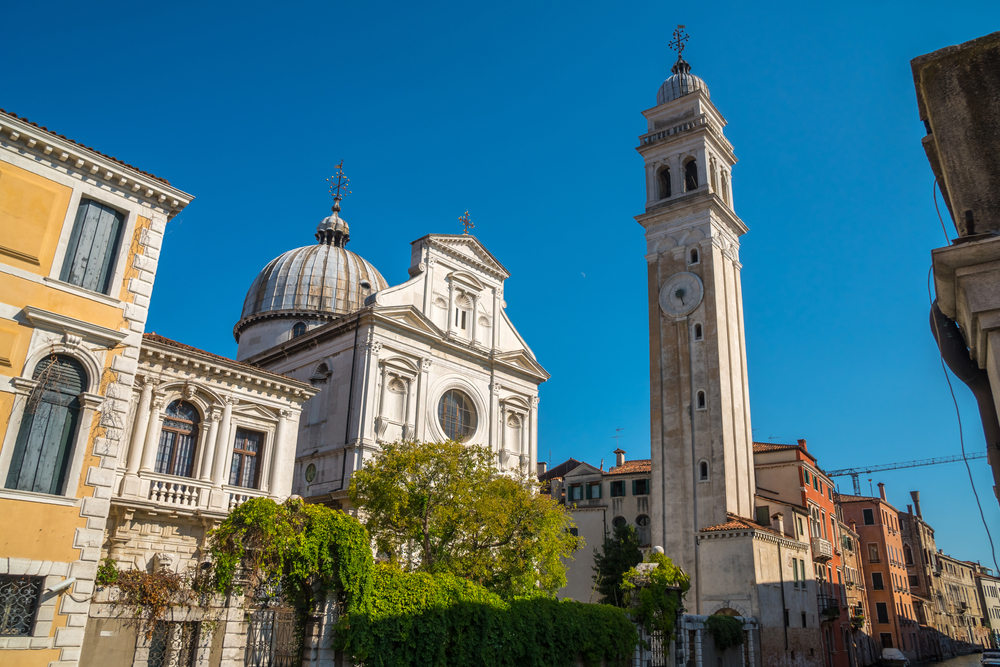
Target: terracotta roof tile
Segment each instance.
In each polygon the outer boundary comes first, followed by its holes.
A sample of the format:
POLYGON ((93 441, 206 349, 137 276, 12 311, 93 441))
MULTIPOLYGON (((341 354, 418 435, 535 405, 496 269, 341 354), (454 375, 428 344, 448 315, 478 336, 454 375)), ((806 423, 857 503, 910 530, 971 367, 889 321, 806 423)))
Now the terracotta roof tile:
MULTIPOLYGON (((768 526, 762 526, 754 521, 731 513, 727 513, 728 521, 724 523, 704 528, 699 532, 717 532, 733 530, 745 530, 749 529, 769 532, 775 535, 780 535, 779 532, 768 526)), ((788 536, 781 535, 783 538, 788 536)))
POLYGON ((835 497, 837 501, 842 503, 859 502, 886 502, 879 497, 869 497, 835 493, 835 497))
POLYGON ((273 372, 252 364, 232 359, 219 355, 188 345, 173 340, 157 334, 154 332, 142 334, 144 341, 149 341, 186 351, 192 352, 212 358, 217 359, 221 362, 249 368, 255 372, 273 376, 283 380, 305 385, 309 384, 288 376, 273 372))
POLYGON ((623 474, 646 473, 651 472, 651 459, 642 459, 626 461, 622 464, 624 465, 611 467, 606 474, 611 475, 623 474))
POLYGON ((545 473, 538 475, 539 481, 543 481, 562 478, 568 473, 583 463, 573 458, 571 458, 566 461, 550 469, 545 473))
POLYGON ((122 166, 168 185, 170 185, 169 181, 153 174, 142 170, 121 160, 78 142, 52 131, 47 128, 14 113, 0 108, 0 113, 8 116, 44 131, 54 136, 97 154, 122 166))
POLYGON ((817 458, 798 445, 789 445, 777 443, 753 442, 753 449, 754 453, 765 453, 790 450, 798 450, 807 456, 815 462, 817 458))

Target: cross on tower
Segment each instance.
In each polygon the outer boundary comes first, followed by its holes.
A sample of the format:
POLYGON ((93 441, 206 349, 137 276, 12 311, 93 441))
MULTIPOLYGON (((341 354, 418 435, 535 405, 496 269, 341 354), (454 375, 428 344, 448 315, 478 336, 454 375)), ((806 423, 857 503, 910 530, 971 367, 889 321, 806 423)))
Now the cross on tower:
POLYGON ((673 33, 674 40, 669 43, 669 48, 672 50, 676 50, 678 55, 678 60, 682 60, 682 53, 685 47, 685 42, 689 41, 689 36, 684 31, 685 26, 679 24, 673 33))
POLYGON ((349 179, 345 177, 342 167, 344 162, 343 159, 337 166, 337 172, 326 180, 330 183, 329 190, 334 199, 334 205, 332 209, 335 213, 340 210, 340 202, 345 194, 351 194, 351 191, 347 189, 349 183, 349 179), (337 179, 335 183, 333 179, 337 179))
POLYGON ((464 215, 459 218, 459 220, 465 228, 463 234, 468 235, 471 228, 475 227, 469 216, 469 211, 467 210, 464 215))

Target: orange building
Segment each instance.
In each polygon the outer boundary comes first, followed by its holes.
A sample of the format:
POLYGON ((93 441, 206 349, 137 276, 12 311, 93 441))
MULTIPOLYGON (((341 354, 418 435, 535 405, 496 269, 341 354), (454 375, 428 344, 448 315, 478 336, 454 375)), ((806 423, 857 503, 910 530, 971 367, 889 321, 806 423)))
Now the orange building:
POLYGON ((839 494, 837 497, 842 509, 844 519, 854 527, 861 545, 862 562, 869 605, 872 615, 873 636, 880 650, 894 648, 903 652, 910 661, 923 659, 918 640, 920 631, 910 589, 897 510, 886 501, 884 484, 878 483, 880 497, 868 497, 839 494))
POLYGON ((771 509, 766 498, 795 504, 803 509, 802 515, 794 517, 797 532, 810 542, 811 566, 816 584, 816 607, 821 626, 825 664, 829 667, 854 667, 865 662, 866 651, 869 647, 865 633, 864 609, 857 615, 857 606, 849 604, 848 589, 851 573, 845 570, 843 555, 844 525, 839 521, 832 482, 818 465, 816 457, 809 453, 806 440, 800 438, 797 445, 754 442, 754 461, 756 477, 758 523, 763 523, 771 509))
POLYGON ((114 483, 159 251, 167 222, 193 199, 161 179, 7 112, 0 111, 0 424, 0 516, 4 517, 0 540, 0 663, 6 667, 45 665, 71 667, 78 664, 114 483))

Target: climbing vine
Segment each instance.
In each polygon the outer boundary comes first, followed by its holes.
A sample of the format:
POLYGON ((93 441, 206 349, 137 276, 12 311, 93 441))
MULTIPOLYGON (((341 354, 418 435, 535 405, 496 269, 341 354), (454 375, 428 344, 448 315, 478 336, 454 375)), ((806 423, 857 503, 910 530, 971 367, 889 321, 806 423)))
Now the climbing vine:
POLYGON ((659 632, 666 636, 672 635, 678 610, 686 593, 690 587, 690 578, 663 553, 651 553, 647 562, 658 564, 645 575, 634 568, 625 573, 622 588, 626 593, 632 616, 648 633, 659 632), (644 579, 649 579, 640 586, 636 583, 644 579))
POLYGON ((720 651, 724 651, 731 647, 737 646, 742 644, 744 640, 743 627, 743 623, 739 618, 730 616, 720 615, 712 615, 706 619, 705 624, 708 631, 713 637, 716 649, 720 651))
POLYGON ((294 499, 279 504, 267 498, 254 498, 235 508, 212 534, 210 545, 216 590, 246 592, 247 587, 278 586, 293 605, 299 608, 310 608, 328 592, 339 591, 347 612, 360 610, 369 602, 373 560, 367 531, 356 519, 342 512, 294 499))

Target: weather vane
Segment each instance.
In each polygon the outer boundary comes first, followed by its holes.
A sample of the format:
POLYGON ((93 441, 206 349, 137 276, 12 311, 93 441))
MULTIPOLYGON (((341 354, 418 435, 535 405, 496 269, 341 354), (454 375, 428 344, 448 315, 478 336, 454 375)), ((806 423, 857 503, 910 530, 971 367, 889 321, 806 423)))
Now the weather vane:
POLYGON ((679 24, 673 34, 674 40, 668 44, 671 50, 676 50, 678 54, 678 60, 682 60, 682 53, 685 47, 685 42, 689 41, 689 36, 684 31, 685 25, 681 25, 679 24))
POLYGON ((340 202, 343 198, 343 194, 351 194, 351 191, 347 189, 349 183, 349 179, 345 177, 342 167, 344 162, 343 159, 337 166, 337 170, 335 174, 327 179, 330 184, 329 190, 334 199, 334 203, 332 210, 337 213, 340 209, 340 202), (335 183, 333 179, 337 179, 335 183))
POLYGON ((470 229, 475 227, 469 216, 469 211, 467 210, 464 215, 459 218, 459 220, 463 225, 465 229, 464 234, 468 235, 470 229))

